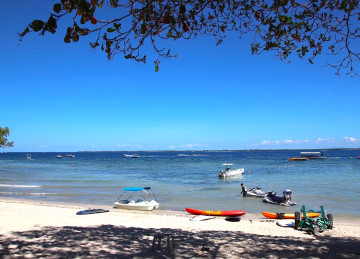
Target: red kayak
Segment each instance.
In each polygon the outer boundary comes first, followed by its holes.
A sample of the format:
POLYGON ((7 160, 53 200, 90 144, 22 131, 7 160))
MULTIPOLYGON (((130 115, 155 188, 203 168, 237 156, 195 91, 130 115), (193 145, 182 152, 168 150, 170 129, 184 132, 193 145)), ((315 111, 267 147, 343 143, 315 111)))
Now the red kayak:
POLYGON ((246 214, 246 212, 241 210, 223 211, 218 211, 202 210, 198 210, 189 208, 185 208, 188 213, 195 215, 200 215, 217 216, 241 216, 245 214, 246 214))

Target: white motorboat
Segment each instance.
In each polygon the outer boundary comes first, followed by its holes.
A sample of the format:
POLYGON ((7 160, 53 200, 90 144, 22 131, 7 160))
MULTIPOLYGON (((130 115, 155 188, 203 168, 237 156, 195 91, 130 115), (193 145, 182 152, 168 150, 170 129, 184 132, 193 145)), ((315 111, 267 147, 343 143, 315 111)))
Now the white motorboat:
POLYGON ((57 155, 56 158, 60 159, 63 158, 61 155, 57 155))
POLYGON ((134 210, 138 210, 151 211, 159 208, 159 204, 154 194, 151 190, 151 187, 133 187, 131 188, 125 188, 124 187, 123 192, 114 204, 116 208, 123 209, 134 210))
POLYGON ((236 176, 241 175, 244 173, 244 168, 235 169, 231 169, 231 166, 234 164, 223 164, 224 167, 225 165, 225 169, 224 171, 220 171, 218 175, 220 179, 221 178, 224 178, 236 176))
POLYGON ((31 154, 26 154, 26 159, 28 160, 32 160, 31 154))

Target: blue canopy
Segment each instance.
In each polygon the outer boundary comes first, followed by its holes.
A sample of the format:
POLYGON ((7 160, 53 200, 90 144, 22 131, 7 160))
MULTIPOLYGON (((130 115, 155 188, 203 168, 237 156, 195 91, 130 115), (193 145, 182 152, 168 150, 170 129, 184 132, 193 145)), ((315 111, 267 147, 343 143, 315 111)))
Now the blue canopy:
POLYGON ((142 191, 143 189, 148 190, 150 190, 151 187, 132 187, 128 188, 124 188, 124 191, 142 191))

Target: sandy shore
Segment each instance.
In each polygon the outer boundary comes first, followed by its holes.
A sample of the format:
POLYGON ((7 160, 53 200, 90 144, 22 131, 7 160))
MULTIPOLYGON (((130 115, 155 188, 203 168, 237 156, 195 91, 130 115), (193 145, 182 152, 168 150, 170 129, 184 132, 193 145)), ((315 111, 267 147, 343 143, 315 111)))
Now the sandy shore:
POLYGON ((77 257, 86 258, 290 258, 360 258, 360 220, 334 220, 334 229, 323 232, 316 237, 306 232, 277 226, 275 220, 264 219, 261 215, 246 215, 238 222, 230 222, 221 217, 204 221, 191 221, 192 216, 184 212, 157 211, 151 212, 143 212, 120 210, 98 206, 96 208, 110 209, 110 212, 90 215, 75 215, 80 210, 89 209, 88 207, 38 203, 26 201, 7 200, 1 199, 0 204, 0 258, 73 258, 77 257), (159 249, 152 250, 153 236, 157 233, 169 232, 173 234, 176 246, 175 250, 169 254, 165 249, 165 240, 159 249))

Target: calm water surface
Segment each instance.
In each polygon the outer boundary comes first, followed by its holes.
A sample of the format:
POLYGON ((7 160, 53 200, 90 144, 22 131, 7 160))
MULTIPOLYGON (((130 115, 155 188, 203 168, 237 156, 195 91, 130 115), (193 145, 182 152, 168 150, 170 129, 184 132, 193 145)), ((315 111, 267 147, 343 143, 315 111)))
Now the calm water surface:
POLYGON ((124 187, 151 186, 159 201, 161 209, 184 211, 184 207, 213 210, 229 210, 242 209, 249 213, 261 213, 261 211, 276 211, 289 212, 298 211, 303 204, 310 209, 318 209, 322 204, 328 212, 338 216, 360 218, 360 159, 355 158, 360 155, 360 150, 325 150, 324 154, 327 159, 298 162, 289 162, 287 158, 299 156, 300 151, 215 151, 177 152, 135 152, 142 157, 138 159, 124 157, 123 153, 134 154, 134 152, 80 152, 72 153, 76 158, 66 158, 66 153, 31 153, 32 160, 26 160, 26 153, 0 153, 0 197, 7 197, 65 203, 104 205, 112 206, 124 187), (242 181, 248 189, 257 186, 266 191, 274 191, 281 195, 286 188, 293 191, 293 200, 299 204, 291 208, 263 203, 261 199, 240 197, 240 185, 242 181), (245 168, 244 176, 221 181, 217 175, 224 168, 223 163, 234 163, 233 168, 245 168), (57 159, 55 155, 63 155, 63 159, 57 159))

